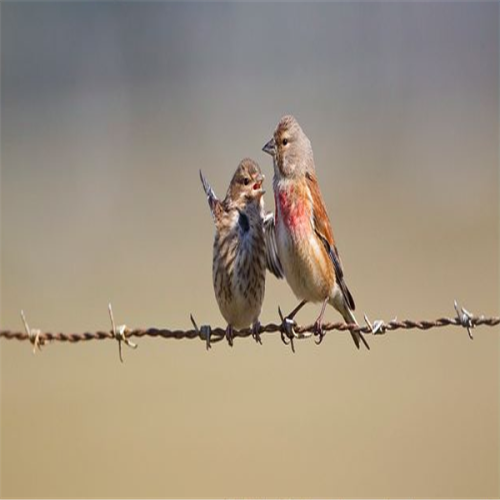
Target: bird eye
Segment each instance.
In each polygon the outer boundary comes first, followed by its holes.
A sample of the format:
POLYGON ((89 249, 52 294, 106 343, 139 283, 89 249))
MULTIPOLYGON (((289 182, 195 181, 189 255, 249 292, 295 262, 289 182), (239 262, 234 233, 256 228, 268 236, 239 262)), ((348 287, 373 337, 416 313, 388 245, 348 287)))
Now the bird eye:
POLYGON ((285 137, 282 141, 283 146, 286 146, 288 143, 288 139, 286 138, 285 137))
POLYGON ((245 177, 243 181, 245 185, 248 185, 250 181, 250 179, 246 177, 245 177))

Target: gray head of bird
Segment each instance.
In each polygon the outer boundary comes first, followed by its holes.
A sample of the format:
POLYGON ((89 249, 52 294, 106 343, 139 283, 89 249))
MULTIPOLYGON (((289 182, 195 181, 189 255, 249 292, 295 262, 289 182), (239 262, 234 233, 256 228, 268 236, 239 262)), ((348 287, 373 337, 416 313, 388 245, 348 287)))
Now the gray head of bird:
POLYGON ((271 155, 273 159, 275 174, 279 178, 294 178, 303 176, 309 171, 314 172, 314 162, 311 142, 303 131, 296 119, 291 115, 285 115, 280 120, 274 132, 272 139, 265 144, 263 151, 271 155))

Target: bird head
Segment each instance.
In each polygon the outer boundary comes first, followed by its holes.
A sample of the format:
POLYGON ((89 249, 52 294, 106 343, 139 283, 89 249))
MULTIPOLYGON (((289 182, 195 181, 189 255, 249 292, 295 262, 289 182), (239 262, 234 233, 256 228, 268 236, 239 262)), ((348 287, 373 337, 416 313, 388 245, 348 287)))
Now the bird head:
POLYGON ((249 158, 245 158, 240 162, 230 183, 227 195, 233 202, 244 204, 254 201, 260 203, 262 197, 264 193, 263 187, 264 176, 261 171, 259 166, 256 162, 249 158))
POLYGON ((263 146, 263 151, 271 155, 273 159, 275 174, 279 178, 291 178, 303 176, 309 170, 314 170, 314 163, 311 143, 296 120, 292 115, 285 115, 279 122, 274 132, 273 138, 263 146))

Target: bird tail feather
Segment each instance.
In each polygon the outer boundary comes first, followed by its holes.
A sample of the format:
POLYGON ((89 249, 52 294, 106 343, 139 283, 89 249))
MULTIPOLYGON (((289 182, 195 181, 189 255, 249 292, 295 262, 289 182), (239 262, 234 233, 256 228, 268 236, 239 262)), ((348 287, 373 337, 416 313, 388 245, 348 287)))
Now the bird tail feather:
MULTIPOLYGON (((339 311, 342 315, 346 323, 359 325, 351 309, 345 303, 343 308, 339 311)), ((370 350, 369 345, 366 340, 360 332, 354 331, 350 331, 352 337, 355 344, 358 349, 360 348, 360 341, 362 341, 366 348, 370 350)))

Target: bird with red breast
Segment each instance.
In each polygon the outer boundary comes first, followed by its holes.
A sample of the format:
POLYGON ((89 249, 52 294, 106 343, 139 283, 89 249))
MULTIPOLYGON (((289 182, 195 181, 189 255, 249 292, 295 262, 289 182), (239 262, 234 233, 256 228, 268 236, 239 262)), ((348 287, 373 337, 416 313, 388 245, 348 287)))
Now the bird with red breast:
MULTIPOLYGON (((274 172, 273 185, 275 201, 275 215, 266 221, 266 249, 267 267, 279 278, 285 277, 294 294, 301 302, 283 321, 284 328, 292 322, 295 315, 308 302, 322 304, 321 311, 314 325, 314 334, 318 337, 317 344, 324 338, 323 319, 327 303, 331 305, 342 315, 347 324, 358 325, 354 315, 355 305, 354 300, 346 284, 342 264, 316 174, 315 165, 311 143, 295 118, 287 114, 279 122, 272 137, 262 149, 273 157, 274 172)), ((369 345, 359 331, 351 329, 352 338, 358 350, 361 342, 369 349, 369 345)))

